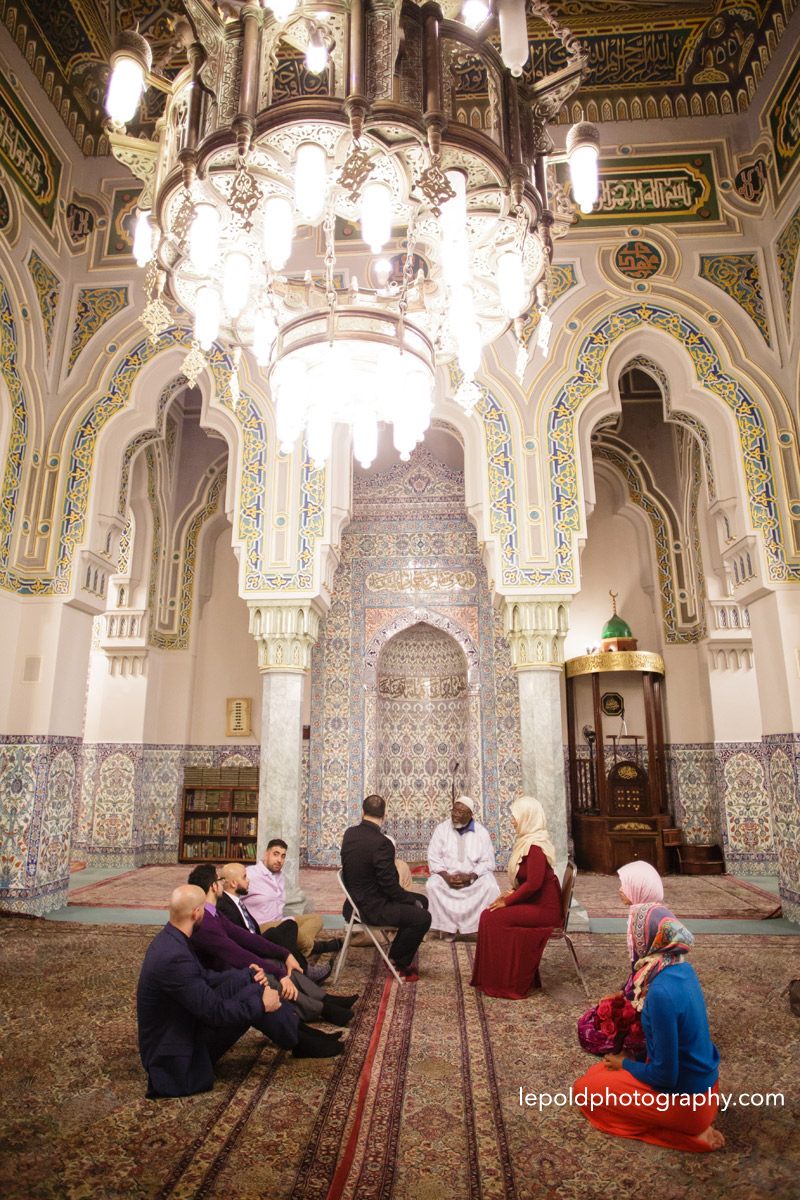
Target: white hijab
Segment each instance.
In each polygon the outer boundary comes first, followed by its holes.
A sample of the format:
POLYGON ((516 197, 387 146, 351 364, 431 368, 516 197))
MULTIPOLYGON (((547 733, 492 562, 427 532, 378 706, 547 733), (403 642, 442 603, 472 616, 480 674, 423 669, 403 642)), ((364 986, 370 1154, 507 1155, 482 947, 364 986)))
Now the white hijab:
POLYGON ((511 813, 517 822, 517 833, 508 866, 508 876, 512 889, 517 887, 517 874, 520 862, 532 845, 538 846, 545 855, 551 867, 555 867, 556 853, 547 831, 545 814, 541 803, 533 797, 525 796, 514 801, 511 806, 511 813))

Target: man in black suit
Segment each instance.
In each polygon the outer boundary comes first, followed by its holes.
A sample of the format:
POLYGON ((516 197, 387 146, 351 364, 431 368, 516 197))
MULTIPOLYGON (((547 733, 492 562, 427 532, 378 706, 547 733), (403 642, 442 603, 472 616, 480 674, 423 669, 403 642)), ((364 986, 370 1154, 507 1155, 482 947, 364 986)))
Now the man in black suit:
POLYGON ((284 1049, 296 1047, 298 1039, 298 1015, 291 1007, 282 1003, 277 990, 256 982, 256 973, 246 968, 215 973, 202 968, 189 939, 203 918, 205 898, 201 888, 185 885, 171 893, 169 921, 148 946, 137 987, 137 1010, 140 1056, 148 1076, 147 1098, 185 1096, 212 1089, 214 1083, 213 1064, 253 1025, 284 1049))
MULTIPOLYGON (((361 824, 348 829, 343 838, 341 856, 344 883, 364 923, 397 927, 397 933, 388 954, 399 973, 408 982, 417 982, 418 976, 411 963, 431 923, 426 897, 401 888, 395 862, 394 844, 380 830, 386 807, 384 799, 378 795, 370 795, 363 801, 363 818, 361 824)), ((347 921, 351 917, 351 907, 346 901, 342 912, 347 921)))
POLYGON ((330 1057, 342 1052, 335 1035, 326 1035, 301 1023, 293 1006, 282 1002, 278 992, 268 984, 264 970, 257 967, 214 971, 203 968, 191 943, 191 935, 202 923, 206 898, 201 888, 186 884, 174 890, 170 898, 169 921, 150 943, 144 958, 137 989, 137 1013, 140 1055, 148 1077, 147 1099, 191 1095, 214 1088, 213 1065, 252 1025, 283 1049, 292 1049, 294 1057, 330 1057))

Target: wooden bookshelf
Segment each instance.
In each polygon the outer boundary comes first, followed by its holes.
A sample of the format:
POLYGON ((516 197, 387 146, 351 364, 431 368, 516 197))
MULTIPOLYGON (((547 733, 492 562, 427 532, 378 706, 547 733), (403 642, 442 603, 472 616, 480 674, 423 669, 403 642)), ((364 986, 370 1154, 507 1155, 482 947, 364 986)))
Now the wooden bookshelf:
POLYGON ((258 767, 236 768, 195 767, 186 769, 183 788, 179 861, 184 863, 244 861, 255 862, 257 844, 259 771, 258 767))

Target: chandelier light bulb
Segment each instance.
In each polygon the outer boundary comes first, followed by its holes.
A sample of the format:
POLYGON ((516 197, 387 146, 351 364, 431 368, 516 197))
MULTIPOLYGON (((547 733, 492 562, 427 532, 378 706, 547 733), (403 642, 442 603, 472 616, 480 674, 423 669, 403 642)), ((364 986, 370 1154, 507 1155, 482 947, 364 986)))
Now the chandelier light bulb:
POLYGON ((320 29, 316 27, 310 35, 305 54, 305 63, 307 70, 313 74, 321 74, 326 68, 328 61, 328 50, 320 29))
POLYGON ((569 164, 573 195, 582 212, 587 214, 591 212, 599 196, 599 173, 598 169, 599 149, 599 132, 596 126, 589 122, 580 122, 571 128, 567 136, 566 147, 569 164))
POLYGON ((489 5, 482 0, 467 0, 462 9, 462 18, 467 25, 475 31, 484 24, 489 15, 489 5))
POLYGON ((378 284, 380 288, 386 288, 392 269, 392 265, 390 260, 386 258, 381 258, 375 264, 375 273, 378 284))
POLYGON ((226 256, 224 265, 222 297, 224 306, 229 315, 234 318, 240 314, 246 305, 249 297, 250 287, 251 265, 250 259, 245 253, 235 250, 230 250, 226 256))
POLYGON ((354 422, 353 427, 353 439, 354 455, 364 469, 369 469, 377 454, 378 438, 377 422, 373 414, 367 411, 362 411, 354 422))
POLYGON ((520 315, 525 308, 528 296, 522 259, 518 253, 507 251, 500 256, 497 265, 496 279, 503 309, 508 317, 514 318, 520 315))
POLYGON ((270 196, 265 203, 263 232, 264 252, 273 271, 281 271, 291 256, 293 231, 293 205, 286 196, 270 196))
POLYGON ((363 239, 375 254, 379 253, 391 237, 392 206, 392 193, 389 185, 381 181, 368 181, 362 189, 361 208, 361 226, 363 239))
POLYGON ((270 0, 269 6, 272 10, 275 17, 279 22, 284 22, 291 14, 296 9, 298 0, 270 0))
POLYGON ((139 211, 136 223, 133 244, 133 251, 138 267, 144 267, 153 256, 155 248, 155 228, 151 220, 149 210, 139 211))
POLYGON ((316 469, 323 469, 330 455, 332 444, 333 425, 327 405, 323 402, 314 404, 308 409, 307 428, 307 439, 308 453, 316 469))
POLYGON ((138 109, 145 86, 145 71, 139 59, 121 53, 114 63, 105 102, 106 112, 115 125, 124 125, 133 119, 138 109))
POLYGON ((205 203, 195 205, 195 213, 189 232, 189 258, 198 273, 205 276, 209 274, 217 258, 219 242, 220 214, 214 205, 205 203))
POLYGON ((256 359, 260 366, 268 365, 272 349, 278 333, 278 328, 274 313, 270 308, 260 309, 256 317, 254 329, 253 348, 256 359))
POLYGON ((194 330, 195 337, 201 348, 206 351, 210 350, 219 333, 221 313, 221 305, 219 292, 213 287, 206 285, 197 289, 194 330))
POLYGON ((309 222, 314 222, 321 216, 324 208, 327 182, 327 159, 323 147, 313 142, 304 142, 298 147, 295 170, 295 204, 300 215, 309 222))
POLYGON ((529 49, 525 0, 497 0, 497 11, 500 25, 501 57, 513 76, 520 77, 529 55, 529 49))
POLYGON ((446 178, 455 192, 455 196, 444 203, 441 209, 441 222, 443 234, 448 241, 456 241, 466 238, 467 207, 466 202, 466 177, 463 171, 455 169, 445 171, 446 178))

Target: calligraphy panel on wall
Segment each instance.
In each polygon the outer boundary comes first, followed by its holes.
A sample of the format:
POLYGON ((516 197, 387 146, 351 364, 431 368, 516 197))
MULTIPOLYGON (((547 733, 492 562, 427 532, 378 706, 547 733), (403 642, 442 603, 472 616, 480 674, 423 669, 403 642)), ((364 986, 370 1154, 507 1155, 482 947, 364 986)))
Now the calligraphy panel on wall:
POLYGON ((800 57, 798 57, 793 69, 786 80, 769 112, 769 123, 775 147, 775 165, 778 177, 778 185, 782 186, 800 155, 800 57))
POLYGON ((36 124, 22 106, 8 81, 13 77, 0 77, 0 159, 11 177, 48 226, 52 228, 62 165, 36 124))
MULTIPOLYGON (((664 155, 630 158, 600 158, 599 163, 600 187, 598 200, 591 213, 584 214, 576 210, 578 227, 614 225, 634 221, 641 223, 676 223, 699 222, 706 224, 720 220, 713 159, 710 153, 699 153, 688 156, 664 155)), ((567 191, 569 184, 568 164, 558 163, 556 170, 558 180, 567 191)))

